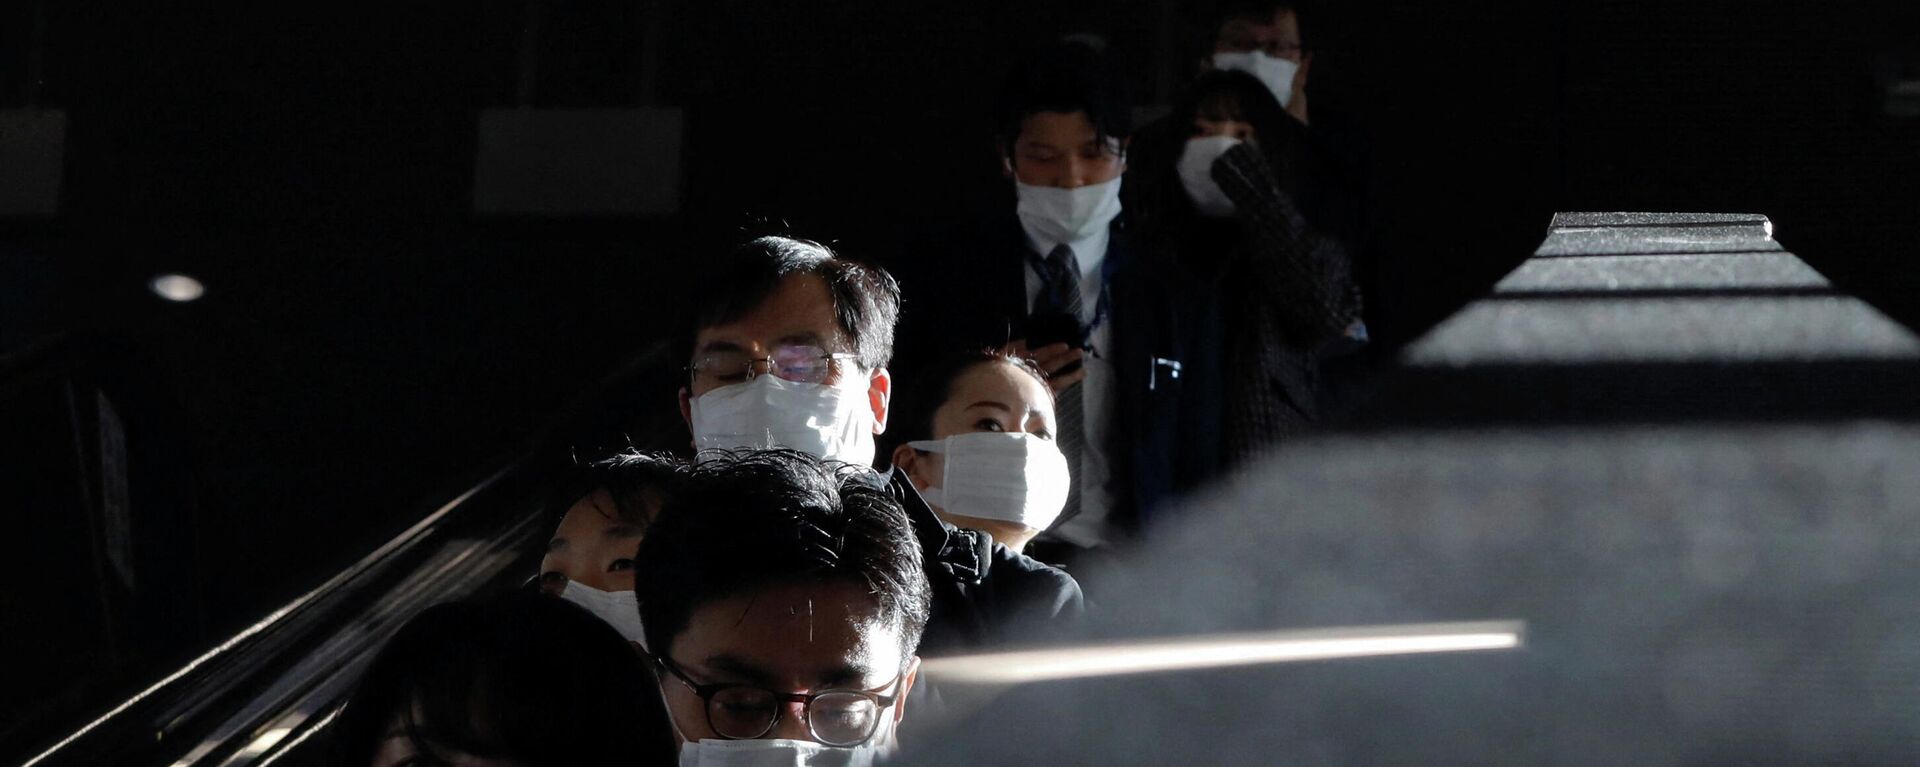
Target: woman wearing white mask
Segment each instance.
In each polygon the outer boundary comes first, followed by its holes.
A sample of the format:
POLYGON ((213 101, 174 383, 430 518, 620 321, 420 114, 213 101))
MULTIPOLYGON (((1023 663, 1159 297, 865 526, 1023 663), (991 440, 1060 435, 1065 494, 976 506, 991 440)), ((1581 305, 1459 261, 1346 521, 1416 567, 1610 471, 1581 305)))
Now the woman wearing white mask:
MULTIPOLYGON (((762 237, 742 245, 712 263, 693 288, 696 294, 681 350, 689 362, 680 395, 681 414, 690 428, 695 462, 718 460, 725 452, 776 446, 843 463, 869 466, 878 454, 875 438, 887 431, 893 388, 889 366, 901 295, 889 273, 839 258, 823 245, 784 237, 762 237)), ((1027 602, 1047 604, 1054 614, 1079 610, 1082 595, 1070 576, 995 548, 987 536, 944 523, 897 474, 890 485, 908 507, 934 585, 933 610, 923 641, 928 650, 974 650, 1021 638, 1027 602)))
POLYGON ((1055 402, 1044 374, 1028 361, 994 348, 944 356, 914 374, 901 393, 902 403, 891 452, 894 484, 904 485, 901 499, 910 516, 925 516, 936 524, 957 528, 948 544, 974 551, 972 566, 991 578, 969 589, 968 600, 942 600, 942 583, 935 583, 934 626, 946 624, 937 635, 930 627, 921 650, 928 657, 989 647, 1031 644, 1070 631, 1086 611, 1080 584, 1063 570, 1020 552, 1030 540, 1055 523, 1065 504, 1071 479, 1066 459, 1055 443, 1055 402))
POLYGON ((1213 315, 1199 324, 1221 349, 1219 369, 1187 373, 1219 381, 1221 411, 1213 416, 1220 426, 1222 467, 1244 462, 1307 428, 1319 417, 1320 361, 1365 338, 1349 253, 1344 239, 1319 225, 1323 188, 1306 126, 1285 113, 1266 85, 1242 71, 1212 71, 1198 78, 1169 121, 1182 129, 1153 136, 1141 155, 1154 159, 1136 164, 1128 184, 1136 231, 1154 254, 1178 263, 1211 287, 1213 315))
POLYGON ((680 463, 672 457, 629 451, 580 466, 554 492, 547 505, 559 517, 555 531, 546 544, 537 580, 542 591, 575 603, 605 621, 636 647, 644 641, 634 592, 634 557, 646 530, 679 477, 680 463))
POLYGON ((892 461, 943 519, 958 527, 983 531, 1016 552, 1053 523, 1064 505, 1071 479, 1067 462, 1055 442, 1054 399, 1043 374, 1025 360, 988 351, 955 356, 929 369, 915 384, 923 402, 904 404, 902 430, 908 441, 894 448, 892 461))

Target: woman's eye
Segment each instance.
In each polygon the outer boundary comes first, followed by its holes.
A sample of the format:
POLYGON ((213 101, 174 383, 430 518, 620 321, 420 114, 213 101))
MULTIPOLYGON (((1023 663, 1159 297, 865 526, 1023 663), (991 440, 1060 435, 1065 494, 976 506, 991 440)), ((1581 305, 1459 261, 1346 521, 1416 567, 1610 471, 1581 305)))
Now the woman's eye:
POLYGON ((608 567, 608 572, 617 572, 628 571, 632 569, 634 565, 633 560, 628 558, 622 558, 614 560, 608 567))
POLYGON ((992 419, 983 419, 975 424, 976 431, 999 432, 1004 431, 1004 427, 998 422, 992 419))

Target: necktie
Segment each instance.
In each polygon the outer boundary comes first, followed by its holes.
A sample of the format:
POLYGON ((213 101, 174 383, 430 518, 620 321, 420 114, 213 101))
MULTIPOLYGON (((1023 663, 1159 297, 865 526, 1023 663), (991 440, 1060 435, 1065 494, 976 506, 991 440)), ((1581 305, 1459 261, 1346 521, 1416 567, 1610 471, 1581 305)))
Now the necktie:
MULTIPOLYGON (((1083 299, 1080 288, 1080 275, 1076 257, 1067 245, 1055 246, 1044 261, 1043 289, 1035 299, 1033 314, 1060 313, 1073 318, 1076 323, 1083 321, 1083 299)), ((1056 525, 1071 519, 1079 513, 1080 508, 1084 428, 1081 384, 1076 384, 1056 395, 1056 441, 1067 459, 1073 479, 1067 501, 1056 525)))

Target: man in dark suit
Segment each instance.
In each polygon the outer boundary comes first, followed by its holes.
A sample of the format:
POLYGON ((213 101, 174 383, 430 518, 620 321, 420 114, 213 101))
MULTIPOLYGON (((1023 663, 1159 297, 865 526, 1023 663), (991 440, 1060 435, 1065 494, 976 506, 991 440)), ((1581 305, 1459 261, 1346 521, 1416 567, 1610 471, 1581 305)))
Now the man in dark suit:
POLYGON ((1096 53, 1079 45, 1060 45, 1028 61, 1010 77, 1000 97, 997 120, 1003 174, 1013 183, 1014 199, 974 221, 940 253, 900 266, 903 291, 903 385, 911 385, 912 364, 958 348, 1005 347, 1030 356, 1051 378, 1059 421, 1059 441, 1076 479, 1061 520, 1036 543, 1043 558, 1071 558, 1075 552, 1121 543, 1138 532, 1153 507, 1182 485, 1190 461, 1208 461, 1211 441, 1184 436, 1180 415, 1182 372, 1190 355, 1204 353, 1183 330, 1191 299, 1182 273, 1134 254, 1121 219, 1119 192, 1131 129, 1130 107, 1096 53))

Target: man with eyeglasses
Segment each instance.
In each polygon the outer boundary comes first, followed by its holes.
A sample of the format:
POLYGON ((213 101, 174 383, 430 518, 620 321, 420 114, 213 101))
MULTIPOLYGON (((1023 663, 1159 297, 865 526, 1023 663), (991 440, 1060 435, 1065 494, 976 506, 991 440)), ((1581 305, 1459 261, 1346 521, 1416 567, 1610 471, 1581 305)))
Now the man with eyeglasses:
POLYGON ((1228 3, 1217 16, 1213 31, 1212 54, 1201 62, 1202 69, 1232 69, 1246 71, 1262 81, 1289 114, 1302 123, 1308 123, 1306 86, 1312 62, 1312 53, 1305 45, 1295 2, 1288 0, 1244 0, 1228 3))
MULTIPOLYGON (((745 243, 714 264, 709 276, 699 281, 692 324, 683 335, 688 366, 679 402, 701 462, 711 451, 789 447, 820 458, 868 467, 875 457, 874 437, 886 428, 893 383, 888 369, 901 297, 894 279, 884 271, 839 258, 822 244, 786 237, 763 237, 745 243)), ((982 532, 957 528, 940 519, 903 476, 890 476, 888 486, 906 512, 918 541, 933 594, 925 647, 929 653, 966 651, 1008 644, 1024 644, 1060 631, 1085 611, 1080 588, 1070 575, 1007 548, 982 532)))
POLYGON ((648 532, 636 557, 635 584, 648 652, 671 723, 682 745, 680 764, 867 764, 891 747, 918 669, 917 647, 929 614, 931 595, 913 523, 880 476, 865 467, 829 462, 795 449, 710 454, 694 468, 648 532))
POLYGON ((783 446, 850 463, 871 465, 874 455, 874 436, 884 431, 893 382, 887 368, 899 304, 898 287, 886 272, 836 258, 822 245, 788 237, 761 237, 740 246, 701 287, 705 294, 697 298, 686 383, 680 392, 680 406, 698 450, 783 446))

